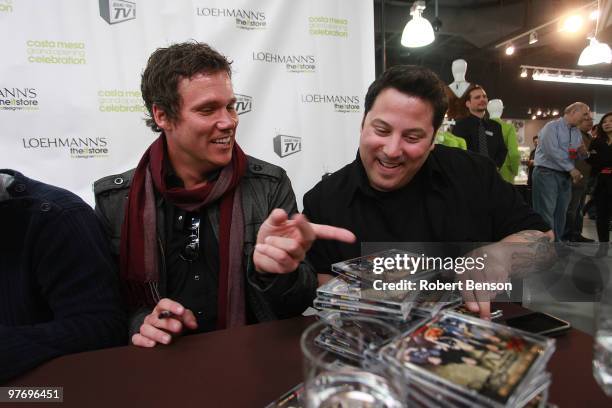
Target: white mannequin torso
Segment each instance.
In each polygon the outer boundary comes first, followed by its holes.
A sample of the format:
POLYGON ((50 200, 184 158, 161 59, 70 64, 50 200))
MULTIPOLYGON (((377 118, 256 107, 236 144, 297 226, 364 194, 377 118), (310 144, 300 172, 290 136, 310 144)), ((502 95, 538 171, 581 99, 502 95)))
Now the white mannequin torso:
POLYGON ((467 63, 464 59, 453 60, 451 67, 454 81, 448 86, 454 94, 460 99, 471 84, 465 80, 465 76, 467 69, 467 63))
POLYGON ((454 94, 459 98, 461 98, 464 94, 470 85, 470 83, 466 81, 457 81, 459 82, 454 82, 449 85, 449 87, 454 94))

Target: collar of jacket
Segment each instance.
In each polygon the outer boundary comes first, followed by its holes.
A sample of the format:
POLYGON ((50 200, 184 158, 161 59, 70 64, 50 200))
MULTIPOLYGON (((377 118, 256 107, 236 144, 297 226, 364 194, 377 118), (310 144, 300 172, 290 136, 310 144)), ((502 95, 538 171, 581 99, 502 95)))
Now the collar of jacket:
POLYGON ((11 196, 8 190, 14 182, 16 176, 22 176, 21 174, 15 171, 6 169, 2 169, 0 172, 0 202, 8 200, 11 196))

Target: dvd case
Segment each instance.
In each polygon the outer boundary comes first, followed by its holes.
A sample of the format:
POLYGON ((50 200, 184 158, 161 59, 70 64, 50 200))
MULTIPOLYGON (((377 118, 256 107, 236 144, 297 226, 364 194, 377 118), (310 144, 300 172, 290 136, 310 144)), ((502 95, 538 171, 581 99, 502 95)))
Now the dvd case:
POLYGON ((385 357, 408 370, 412 378, 419 379, 431 385, 436 391, 447 390, 457 400, 467 404, 498 407, 514 406, 525 400, 525 395, 532 391, 534 381, 544 371, 546 364, 554 350, 554 340, 449 311, 445 311, 383 348, 385 357))

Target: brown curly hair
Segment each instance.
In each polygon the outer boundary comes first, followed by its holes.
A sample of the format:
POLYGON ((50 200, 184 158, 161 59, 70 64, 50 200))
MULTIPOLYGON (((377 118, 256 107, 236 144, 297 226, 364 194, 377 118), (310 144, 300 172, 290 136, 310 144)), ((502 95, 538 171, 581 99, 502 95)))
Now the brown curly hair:
POLYGON ((216 73, 223 70, 231 79, 231 66, 232 62, 207 44, 194 41, 169 45, 165 48, 159 48, 152 53, 148 60, 147 65, 141 77, 141 91, 148 113, 146 124, 154 131, 159 133, 163 130, 157 126, 153 117, 153 105, 157 105, 173 121, 177 120, 182 102, 178 90, 178 85, 181 79, 190 78, 199 73, 216 73))

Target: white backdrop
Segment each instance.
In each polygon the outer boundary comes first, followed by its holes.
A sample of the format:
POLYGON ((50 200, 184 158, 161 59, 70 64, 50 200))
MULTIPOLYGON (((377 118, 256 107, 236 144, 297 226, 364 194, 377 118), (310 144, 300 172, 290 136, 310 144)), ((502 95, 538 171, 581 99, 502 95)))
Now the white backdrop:
POLYGON ((236 138, 246 153, 284 167, 293 183, 300 208, 302 195, 318 181, 325 172, 335 171, 353 159, 356 152, 365 91, 374 77, 373 5, 371 0, 61 0, 47 1, 25 0, 0 0, 0 168, 14 168, 33 178, 69 189, 93 204, 92 181, 134 167, 145 149, 157 136, 144 125, 144 109, 140 93, 140 75, 151 52, 159 47, 192 39, 208 43, 234 61, 234 90, 239 96, 240 123, 236 138))

